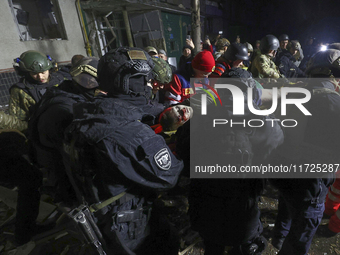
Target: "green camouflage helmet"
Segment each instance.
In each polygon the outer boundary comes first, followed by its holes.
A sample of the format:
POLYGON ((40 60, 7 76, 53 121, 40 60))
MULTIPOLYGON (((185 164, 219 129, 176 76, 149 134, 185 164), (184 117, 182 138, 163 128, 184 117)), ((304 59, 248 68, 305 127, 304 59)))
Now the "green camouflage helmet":
POLYGON ((32 50, 30 50, 20 54, 22 55, 18 58, 14 59, 14 68, 17 69, 18 67, 21 72, 29 72, 38 73, 46 71, 51 69, 53 66, 51 57, 40 52, 32 50))
POLYGON ((172 71, 168 63, 162 59, 161 58, 153 57, 152 58, 152 59, 155 65, 152 71, 153 75, 155 80, 162 84, 164 84, 169 83, 172 79, 172 71))
POLYGON ((216 44, 216 48, 218 51, 223 49, 225 46, 229 47, 230 45, 230 43, 228 39, 224 38, 220 38, 220 40, 219 38, 216 44))

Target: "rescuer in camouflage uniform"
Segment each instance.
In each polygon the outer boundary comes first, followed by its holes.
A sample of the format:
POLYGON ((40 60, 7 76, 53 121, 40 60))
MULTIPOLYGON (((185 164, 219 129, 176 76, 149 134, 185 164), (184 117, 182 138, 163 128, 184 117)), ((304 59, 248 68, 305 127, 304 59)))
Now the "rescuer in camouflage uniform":
POLYGON ((16 212, 16 217, 14 239, 14 245, 19 246, 25 244, 35 235, 53 227, 53 225, 39 226, 35 222, 39 213, 40 195, 39 188, 41 187, 43 178, 42 173, 37 167, 26 160, 23 156, 31 153, 27 145, 27 137, 19 131, 26 131, 28 126, 28 121, 34 110, 34 106, 38 103, 48 87, 55 86, 64 81, 64 76, 60 73, 49 73, 54 66, 52 58, 37 51, 25 51, 20 57, 15 59, 14 67, 16 71, 21 78, 19 82, 13 85, 10 89, 9 114, 0 111, 0 160, 1 164, 0 177, 1 182, 18 187, 18 198, 16 212))
POLYGON ((21 76, 19 82, 11 86, 10 90, 9 109, 9 115, 7 115, 3 112, 0 112, 0 129, 16 129, 20 131, 23 131, 27 129, 27 122, 33 110, 35 104, 38 103, 48 87, 56 86, 64 80, 64 76, 60 73, 57 72, 53 73, 49 71, 55 66, 51 57, 40 52, 31 50, 30 51, 23 52, 19 58, 14 59, 14 68, 19 76, 21 76))
POLYGON ((273 59, 279 46, 279 42, 277 38, 275 36, 271 35, 266 35, 266 36, 262 38, 260 46, 261 51, 261 55, 257 56, 252 63, 250 70, 255 78, 270 78, 277 79, 281 77, 283 77, 280 73, 277 67, 273 61, 273 59))
POLYGON ((53 68, 52 58, 37 51, 25 51, 20 57, 15 59, 14 67, 18 74, 21 78, 19 82, 13 85, 10 89, 9 114, 0 111, 0 161, 2 166, 0 172, 0 180, 4 183, 18 187, 18 198, 16 212, 16 217, 14 239, 14 245, 19 246, 25 244, 35 235, 52 227, 54 225, 42 226, 36 225, 36 220, 39 213, 40 195, 39 188, 41 187, 43 178, 42 173, 37 167, 26 160, 23 156, 29 154, 26 137, 20 131, 26 131, 29 118, 32 116, 34 105, 39 102, 48 87, 57 85, 64 80, 64 75, 57 73, 50 73, 50 69, 53 68))

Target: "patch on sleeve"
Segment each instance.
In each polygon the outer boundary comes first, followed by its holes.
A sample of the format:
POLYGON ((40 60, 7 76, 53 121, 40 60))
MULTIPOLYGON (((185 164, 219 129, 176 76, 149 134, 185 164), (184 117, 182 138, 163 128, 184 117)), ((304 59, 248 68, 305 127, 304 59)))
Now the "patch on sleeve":
POLYGON ((164 148, 157 152, 154 157, 155 161, 159 168, 161 168, 163 170, 169 170, 171 166, 171 156, 167 148, 164 148))

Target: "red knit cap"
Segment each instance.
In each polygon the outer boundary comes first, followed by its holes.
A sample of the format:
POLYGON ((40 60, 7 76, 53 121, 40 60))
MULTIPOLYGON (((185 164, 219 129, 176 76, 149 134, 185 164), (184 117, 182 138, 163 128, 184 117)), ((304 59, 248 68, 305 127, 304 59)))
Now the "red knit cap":
POLYGON ((214 70, 215 65, 215 61, 213 56, 211 52, 206 50, 203 50, 196 55, 192 61, 192 67, 201 71, 208 72, 213 72, 214 70))

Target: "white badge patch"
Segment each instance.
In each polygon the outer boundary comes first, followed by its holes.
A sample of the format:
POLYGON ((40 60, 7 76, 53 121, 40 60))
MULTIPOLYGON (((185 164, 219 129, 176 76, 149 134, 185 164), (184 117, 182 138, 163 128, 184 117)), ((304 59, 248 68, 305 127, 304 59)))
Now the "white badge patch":
POLYGON ((155 154, 154 158, 157 165, 163 170, 169 170, 171 166, 171 157, 169 152, 167 148, 164 148, 160 150, 160 151, 155 154))

